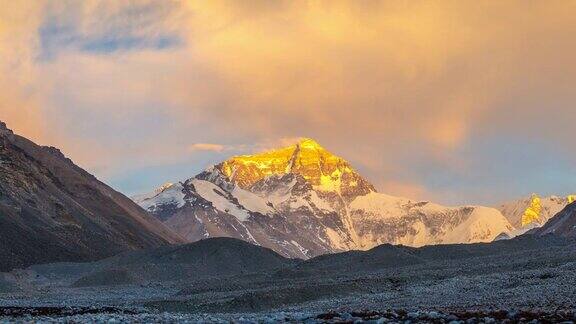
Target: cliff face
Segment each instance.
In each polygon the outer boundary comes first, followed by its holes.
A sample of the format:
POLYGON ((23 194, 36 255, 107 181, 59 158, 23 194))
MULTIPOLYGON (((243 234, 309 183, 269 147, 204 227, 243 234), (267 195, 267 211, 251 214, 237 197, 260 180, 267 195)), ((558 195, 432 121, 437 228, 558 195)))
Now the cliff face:
POLYGON ((113 255, 122 251, 158 246, 182 241, 179 237, 129 199, 104 184, 69 160, 56 148, 39 146, 9 130, 4 123, 0 123, 0 271, 41 263, 59 261, 80 261, 97 259, 113 255))

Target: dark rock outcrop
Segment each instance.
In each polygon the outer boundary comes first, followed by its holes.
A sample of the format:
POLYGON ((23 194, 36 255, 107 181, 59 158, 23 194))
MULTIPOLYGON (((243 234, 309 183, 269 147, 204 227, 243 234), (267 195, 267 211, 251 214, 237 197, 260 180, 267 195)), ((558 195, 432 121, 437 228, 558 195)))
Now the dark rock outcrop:
POLYGON ((543 226, 534 230, 530 231, 529 234, 538 235, 546 235, 551 234, 563 237, 570 238, 576 238, 576 201, 567 206, 560 212, 553 217, 543 226))

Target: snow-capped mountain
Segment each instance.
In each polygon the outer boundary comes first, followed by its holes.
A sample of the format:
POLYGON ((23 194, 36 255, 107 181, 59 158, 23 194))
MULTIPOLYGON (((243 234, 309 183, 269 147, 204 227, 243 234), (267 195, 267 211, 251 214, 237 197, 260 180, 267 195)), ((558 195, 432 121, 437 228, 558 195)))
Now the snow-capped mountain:
POLYGON ((553 234, 569 238, 576 238, 576 202, 572 202, 553 217, 541 227, 534 230, 530 232, 531 234, 538 235, 542 236, 543 235, 553 234))
POLYGON ((502 236, 502 238, 508 238, 520 235, 532 229, 540 227, 547 223, 553 217, 564 209, 568 205, 576 200, 576 195, 569 195, 565 197, 552 196, 546 197, 541 197, 536 194, 530 195, 532 196, 502 204, 498 208, 504 216, 514 226, 515 230, 502 236))
POLYGON ((358 249, 369 249, 384 242, 417 246, 431 244, 481 242, 492 241, 499 233, 512 231, 513 227, 499 211, 491 208, 470 206, 462 207, 446 207, 431 203, 390 196, 376 192, 375 187, 358 174, 347 161, 330 153, 313 140, 304 138, 295 145, 259 154, 238 156, 211 167, 196 176, 181 183, 166 185, 153 193, 134 197, 135 201, 160 219, 169 227, 192 242, 207 237, 227 236, 241 239, 270 248, 286 256, 305 258, 327 253, 358 249))

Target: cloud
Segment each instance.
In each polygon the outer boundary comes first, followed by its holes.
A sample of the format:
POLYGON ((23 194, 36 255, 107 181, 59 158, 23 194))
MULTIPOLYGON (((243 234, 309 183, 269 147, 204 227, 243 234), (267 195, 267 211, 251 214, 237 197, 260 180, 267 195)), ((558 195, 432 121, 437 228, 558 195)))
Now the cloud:
MULTIPOLYGON (((502 160, 495 152, 521 139, 520 147, 529 150, 529 142, 538 141, 538 149, 568 142, 576 133, 570 122, 576 118, 574 85, 576 76, 573 12, 576 4, 564 1, 527 2, 417 1, 213 1, 104 1, 12 2, 0 11, 0 87, 0 116, 15 130, 38 141, 60 146, 80 164, 111 179, 131 168, 146 168, 190 162, 190 155, 206 157, 193 163, 208 163, 231 154, 249 153, 291 142, 300 137, 313 137, 328 149, 348 159, 383 190, 426 198, 437 192, 451 196, 450 201, 484 199, 488 191, 506 187, 504 194, 512 198, 522 192, 520 186, 502 186, 515 181, 501 174, 513 174, 509 162, 529 174, 529 167, 519 156, 502 160), (473 192, 463 192, 462 185, 474 186, 478 177, 492 181, 473 192)), ((559 145, 554 156, 569 164, 576 156, 569 145, 559 145)), ((531 186, 541 186, 543 179, 533 176, 531 186)), ((550 162, 541 158, 539 168, 545 169, 550 162)))
POLYGON ((37 83, 37 72, 33 63, 35 51, 38 46, 35 32, 40 20, 40 5, 34 2, 14 1, 3 4, 0 14, 0 63, 0 89, 2 89, 0 96, 0 118, 8 122, 15 131, 27 134, 30 138, 39 139, 44 135, 44 129, 40 99, 36 92, 41 91, 42 85, 37 83))
POLYGON ((227 147, 223 145, 218 144, 200 143, 196 143, 198 144, 193 144, 189 147, 191 151, 208 151, 221 152, 228 148, 227 147))
POLYGON ((411 199, 420 200, 430 199, 431 197, 435 197, 433 193, 429 193, 426 189, 422 184, 414 183, 410 183, 402 181, 397 182, 395 181, 387 181, 377 186, 384 192, 394 192, 395 195, 402 197, 407 197, 411 199))
POLYGON ((296 137, 294 138, 263 139, 263 140, 259 142, 251 144, 229 145, 220 144, 204 143, 196 143, 189 146, 190 151, 194 152, 197 151, 225 152, 258 153, 264 151, 273 150, 278 148, 287 146, 294 145, 302 139, 301 137, 296 137))

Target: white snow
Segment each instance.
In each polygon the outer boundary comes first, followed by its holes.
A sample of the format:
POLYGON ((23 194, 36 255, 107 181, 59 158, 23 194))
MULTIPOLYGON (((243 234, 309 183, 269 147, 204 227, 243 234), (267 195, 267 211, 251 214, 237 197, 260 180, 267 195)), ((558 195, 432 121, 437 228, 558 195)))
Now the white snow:
POLYGON ((261 245, 260 244, 254 237, 250 231, 247 227, 247 226, 240 222, 239 223, 245 230, 249 238, 252 242, 253 243, 257 245, 261 245))
POLYGON ((243 189, 238 186, 235 186, 231 194, 235 197, 242 206, 248 210, 260 213, 264 215, 268 215, 274 212, 274 209, 268 205, 269 201, 253 193, 243 189))
MULTIPOLYGON (((232 185, 228 186, 194 178, 190 180, 198 195, 210 202, 216 210, 234 216, 236 219, 228 224, 235 230, 229 230, 240 235, 247 241, 259 244, 253 234, 261 240, 270 234, 248 222, 251 211, 270 216, 295 213, 301 208, 310 209, 312 218, 320 218, 327 214, 321 211, 338 212, 344 226, 337 226, 321 223, 315 225, 316 220, 300 227, 301 231, 335 251, 354 249, 368 249, 383 243, 403 244, 416 247, 431 244, 490 242, 502 232, 514 236, 518 233, 502 213, 496 209, 484 207, 448 207, 424 201, 420 201, 373 192, 358 197, 346 206, 338 205, 339 201, 331 202, 331 198, 323 199, 323 190, 334 191, 340 186, 341 171, 336 171, 329 175, 323 175, 322 188, 316 187, 306 192, 291 194, 297 182, 295 177, 290 183, 274 181, 262 187, 262 191, 254 192, 232 185)), ((180 207, 185 204, 182 183, 163 186, 159 192, 134 198, 138 203, 148 209, 167 203, 175 203, 180 207)), ((295 252, 300 251, 304 255, 311 252, 302 247, 298 236, 289 237, 285 242, 295 252)), ((301 213, 306 216, 310 213, 301 213)), ((195 219, 201 223, 201 219, 195 219)))
POLYGON ((357 197, 350 205, 350 211, 361 210, 369 213, 376 218, 382 218, 386 219, 391 218, 398 218, 404 216, 406 213, 406 206, 411 202, 408 199, 391 196, 384 194, 375 192, 371 192, 366 195, 357 197))
MULTIPOLYGON (((502 213, 510 222, 514 226, 519 229, 522 227, 521 219, 526 209, 530 205, 531 197, 527 197, 525 198, 501 204, 498 208, 502 213)), ((558 213, 565 207, 568 205, 568 198, 553 196, 548 197, 540 197, 541 209, 541 214, 537 226, 539 227, 546 223, 551 218, 558 213)))
POLYGON ((291 197, 291 190, 297 183, 296 179, 292 179, 292 181, 286 185, 278 188, 272 192, 264 193, 260 196, 271 202, 274 206, 278 206, 288 201, 291 197))
MULTIPOLYGON (((373 192, 357 198, 350 205, 351 212, 355 212, 355 224, 361 224, 366 221, 379 222, 386 227, 392 226, 396 223, 409 216, 421 218, 417 215, 442 221, 434 229, 428 228, 422 220, 418 219, 409 225, 414 230, 403 236, 397 236, 396 241, 391 243, 408 245, 417 247, 432 244, 489 242, 502 233, 510 233, 514 228, 507 219, 496 209, 485 207, 448 207, 428 202, 418 202, 403 198, 373 192), (455 213, 461 213, 463 219, 453 226, 449 221, 455 213), (468 214, 467 208, 472 208, 471 213, 468 214)), ((369 248, 382 243, 378 233, 374 232, 361 238, 362 247, 369 248)))
POLYGON ((422 221, 416 221, 412 226, 416 233, 415 235, 406 236, 402 237, 395 243, 397 244, 401 244, 414 247, 420 247, 431 243, 434 239, 430 233, 429 230, 426 226, 422 221))
POLYGON ((348 250, 349 248, 340 234, 333 229, 328 227, 325 228, 325 233, 329 240, 331 244, 330 245, 335 248, 342 250, 348 250))
POLYGON ((500 233, 507 233, 513 230, 513 226, 508 221, 498 210, 486 207, 475 207, 471 215, 465 220, 453 229, 445 234, 441 242, 446 244, 455 243, 465 243, 488 242, 492 242, 500 233))
POLYGON ((308 257, 308 250, 304 248, 297 242, 293 240, 291 240, 291 243, 298 248, 298 249, 302 254, 304 257, 308 257))
POLYGON ((192 182, 195 188, 197 193, 203 198, 211 202, 214 207, 218 210, 229 214, 235 216, 238 220, 243 221, 248 220, 249 214, 246 210, 241 208, 226 198, 228 194, 219 187, 212 183, 207 181, 197 179, 193 179, 192 182))
POLYGON ((319 197, 317 193, 313 190, 308 198, 309 202, 313 203, 318 209, 326 211, 332 211, 334 210, 332 206, 325 200, 319 197))
POLYGON ((166 184, 155 190, 154 192, 135 196, 131 198, 143 208, 147 210, 152 210, 156 209, 160 205, 172 204, 176 204, 177 208, 182 207, 186 203, 185 199, 185 195, 183 191, 183 187, 181 183, 175 184, 166 184))

